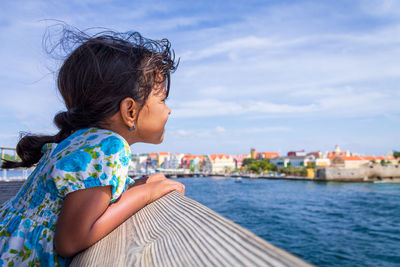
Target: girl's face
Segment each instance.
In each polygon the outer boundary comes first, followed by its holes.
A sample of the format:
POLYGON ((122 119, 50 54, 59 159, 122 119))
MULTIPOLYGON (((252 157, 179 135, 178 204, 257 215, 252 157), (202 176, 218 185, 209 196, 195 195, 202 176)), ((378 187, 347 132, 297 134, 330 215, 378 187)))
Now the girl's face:
POLYGON ((159 85, 162 86, 162 90, 153 90, 149 96, 145 104, 139 114, 137 120, 134 131, 136 132, 137 136, 141 142, 157 144, 161 143, 163 141, 165 129, 165 125, 168 119, 171 109, 166 105, 165 101, 166 97, 165 82, 159 85))

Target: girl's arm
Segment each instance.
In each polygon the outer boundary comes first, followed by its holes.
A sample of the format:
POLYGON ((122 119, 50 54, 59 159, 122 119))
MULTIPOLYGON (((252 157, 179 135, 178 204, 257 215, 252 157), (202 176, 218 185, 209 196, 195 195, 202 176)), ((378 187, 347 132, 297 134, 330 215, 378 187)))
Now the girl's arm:
POLYGON ((164 195, 172 191, 177 190, 183 194, 185 189, 181 183, 167 179, 163 179, 156 181, 134 186, 125 191, 117 201, 109 205, 112 196, 111 191, 111 186, 103 186, 80 190, 68 194, 64 200, 63 206, 57 223, 54 243, 57 253, 64 257, 70 257, 94 244, 117 227, 143 207, 164 195))

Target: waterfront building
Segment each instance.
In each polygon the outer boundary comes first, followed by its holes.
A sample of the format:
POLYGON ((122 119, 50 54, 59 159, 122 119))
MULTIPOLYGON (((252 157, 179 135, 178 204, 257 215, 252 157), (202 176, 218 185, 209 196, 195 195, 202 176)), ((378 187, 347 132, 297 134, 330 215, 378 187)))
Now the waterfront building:
POLYGON ((250 158, 255 159, 256 159, 256 149, 255 148, 251 148, 250 151, 250 158))
POLYGON ((234 170, 235 166, 235 162, 232 156, 231 155, 223 154, 211 154, 206 157, 209 159, 209 163, 211 166, 211 170, 212 172, 221 173, 225 173, 234 170))
POLYGON ((388 161, 392 163, 393 164, 400 164, 400 158, 395 158, 392 152, 389 152, 385 158, 385 161, 388 161))
MULTIPOLYGON (((356 154, 350 155, 348 151, 345 152, 333 153, 329 154, 328 160, 330 160, 330 164, 326 165, 321 165, 317 163, 317 167, 324 167, 329 166, 334 167, 355 168, 359 168, 364 165, 380 164, 383 160, 385 163, 390 162, 389 164, 398 164, 398 161, 392 157, 376 156, 371 156, 355 155, 356 154)), ((317 161, 318 163, 318 158, 317 161)))
POLYGON ((269 159, 278 158, 279 156, 280 155, 276 152, 261 152, 257 153, 257 154, 256 158, 260 160, 265 159, 269 159))
POLYGON ((287 167, 288 166, 290 161, 288 157, 280 157, 272 159, 269 161, 276 166, 278 170, 284 167, 287 167))
POLYGON ((358 168, 362 165, 368 164, 369 161, 360 156, 356 155, 351 156, 343 157, 344 161, 344 167, 347 168, 358 168))
POLYGON ((399 161, 393 157, 393 156, 389 154, 389 155, 385 157, 386 156, 363 156, 361 157, 369 163, 367 164, 374 164, 372 163, 380 164, 383 160, 385 163, 394 164, 399 164, 399 161))
POLYGON ((290 166, 295 167, 304 167, 304 162, 305 156, 283 156, 285 157, 280 157, 272 159, 271 160, 270 162, 275 165, 278 169, 278 170, 282 168, 290 166))
POLYGON ((184 156, 184 154, 182 153, 173 153, 175 154, 171 154, 169 164, 169 168, 176 169, 181 168, 181 165, 182 159, 184 156))
POLYGON ((135 154, 131 154, 131 160, 129 162, 128 171, 136 171, 137 169, 137 158, 135 154))
POLYGON ((300 168, 304 167, 309 166, 316 163, 316 158, 312 155, 308 156, 289 156, 274 158, 270 160, 271 163, 275 165, 278 169, 278 170, 284 167, 286 167, 290 166, 296 168, 300 168))
POLYGON ((331 162, 330 166, 335 167, 344 167, 344 161, 343 156, 331 156, 333 157, 329 157, 329 158, 331 162))
POLYGON ((400 159, 397 159, 393 156, 393 153, 388 153, 386 157, 384 157, 384 160, 387 162, 389 162, 393 164, 399 164, 400 162, 399 160, 400 160, 400 159))
POLYGON ((297 151, 289 151, 287 154, 288 157, 301 156, 306 156, 306 153, 304 149, 297 151))
POLYGON ((132 154, 132 158, 131 163, 132 164, 131 169, 135 171, 143 171, 147 168, 146 167, 148 159, 148 154, 132 154))
POLYGON ((316 158, 315 161, 315 166, 318 167, 325 167, 330 166, 331 162, 329 158, 316 158))
POLYGON ((157 155, 157 167, 165 168, 169 168, 169 164, 170 154, 169 152, 158 152, 157 155))
MULTIPOLYGON (((327 166, 337 167, 354 168, 358 168, 364 165, 368 164, 381 163, 382 161, 389 162, 393 164, 397 164, 399 162, 393 158, 390 154, 387 156, 370 156, 358 155, 355 153, 351 153, 349 150, 345 151, 341 151, 340 147, 337 144, 334 151, 326 152, 326 158, 330 160, 330 164, 327 166)), ((323 167, 326 165, 316 165, 323 167)))
POLYGON ((201 155, 194 155, 186 154, 188 155, 184 155, 181 161, 181 167, 187 169, 193 168, 195 171, 199 171, 205 158, 201 155))
POLYGON ((250 155, 246 154, 241 154, 243 155, 238 155, 232 156, 233 159, 235 163, 235 168, 241 169, 240 168, 242 167, 243 161, 246 158, 250 158, 250 155))
POLYGON ((313 156, 317 159, 318 158, 322 158, 322 153, 319 151, 313 151, 315 152, 310 152, 305 155, 308 156, 313 156))
POLYGON ((202 166, 201 171, 209 173, 213 172, 212 171, 212 164, 210 158, 207 156, 205 156, 204 159, 202 166))
POLYGON ((341 151, 340 147, 337 144, 334 151, 327 151, 325 157, 326 158, 332 159, 337 156, 351 156, 351 154, 349 150, 345 151, 341 151))
POLYGON ((355 168, 357 168, 361 166, 361 165, 368 164, 369 160, 357 155, 353 155, 349 156, 336 156, 331 159, 331 166, 336 167, 355 168))
POLYGON ((146 168, 152 167, 150 168, 156 169, 158 167, 157 162, 157 154, 155 153, 150 153, 148 156, 146 166, 146 168))
POLYGON ((330 159, 328 158, 324 158, 321 152, 319 151, 314 151, 316 152, 311 152, 307 153, 307 156, 313 156, 315 159, 315 166, 318 167, 326 167, 330 165, 330 159))
POLYGON ((379 163, 383 160, 387 161, 386 160, 386 158, 382 156, 363 156, 363 159, 368 161, 369 164, 378 163, 379 163))

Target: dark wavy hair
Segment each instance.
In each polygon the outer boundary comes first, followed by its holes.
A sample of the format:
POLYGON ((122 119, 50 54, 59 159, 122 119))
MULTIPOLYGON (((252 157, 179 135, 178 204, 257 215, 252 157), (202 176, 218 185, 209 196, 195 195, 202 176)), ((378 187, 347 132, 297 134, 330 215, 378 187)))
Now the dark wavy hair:
POLYGON ((22 134, 16 148, 16 152, 22 161, 15 161, 3 160, 2 168, 30 167, 37 163, 43 155, 41 151, 43 145, 47 143, 59 143, 78 129, 90 127, 101 127, 107 119, 119 111, 120 102, 127 97, 133 98, 139 105, 139 113, 154 88, 162 88, 154 85, 166 81, 167 97, 169 93, 170 83, 170 73, 176 70, 178 64, 175 60, 175 55, 168 40, 164 39, 156 41, 144 38, 137 32, 131 32, 119 33, 108 29, 92 35, 87 33, 90 29, 81 31, 62 24, 61 35, 56 44, 51 43, 52 37, 48 30, 44 37, 44 47, 49 54, 54 56, 58 50, 67 55, 64 62, 59 70, 57 80, 58 89, 64 100, 67 110, 56 114, 53 120, 59 131, 55 136, 49 135, 22 134))

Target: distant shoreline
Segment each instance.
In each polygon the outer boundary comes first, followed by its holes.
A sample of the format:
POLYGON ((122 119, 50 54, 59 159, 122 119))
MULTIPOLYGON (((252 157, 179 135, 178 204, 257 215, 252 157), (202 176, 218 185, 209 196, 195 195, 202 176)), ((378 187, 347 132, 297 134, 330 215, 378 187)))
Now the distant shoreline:
MULTIPOLYGON (((328 182, 350 182, 361 183, 359 182, 366 183, 377 183, 400 182, 400 178, 386 178, 371 180, 366 180, 359 178, 314 178, 299 176, 279 176, 257 175, 232 175, 216 174, 212 174, 205 176, 199 176, 187 174, 180 176, 175 176, 165 175, 169 178, 185 178, 189 179, 191 178, 214 177, 229 178, 234 179, 238 178, 255 179, 281 180, 301 180, 305 181, 328 182)), ((24 182, 27 178, 20 177, 8 178, 4 179, 0 176, 0 183, 13 182, 24 182)), ((129 175, 130 177, 135 178, 135 176, 129 175)))
MULTIPOLYGON (((369 181, 358 180, 350 179, 352 180, 334 179, 319 179, 303 177, 293 176, 280 177, 264 176, 257 176, 259 177, 251 176, 235 176, 215 175, 211 175, 206 178, 228 178, 235 179, 239 178, 250 179, 257 179, 280 180, 307 181, 322 182, 334 182, 357 183, 400 183, 400 178, 390 179, 384 179, 377 181, 373 181, 369 180, 369 181)), ((0 178, 0 204, 6 201, 15 195, 26 179, 22 178, 12 178, 4 180, 0 178)), ((198 178, 196 177, 178 177, 185 179, 198 178)))

